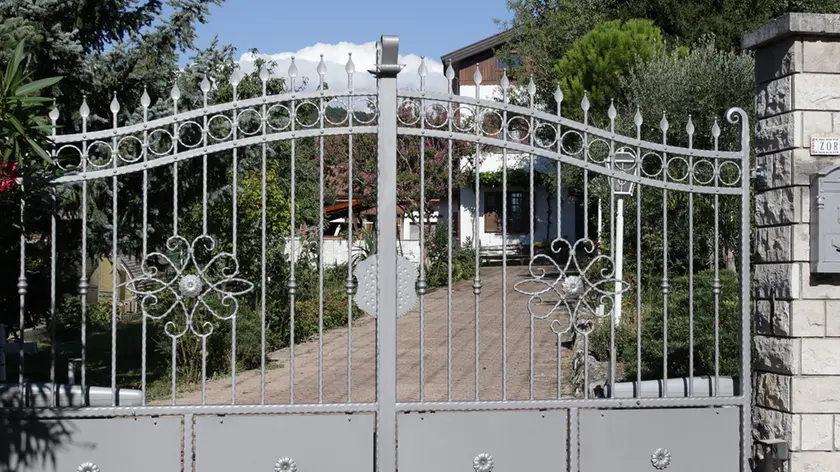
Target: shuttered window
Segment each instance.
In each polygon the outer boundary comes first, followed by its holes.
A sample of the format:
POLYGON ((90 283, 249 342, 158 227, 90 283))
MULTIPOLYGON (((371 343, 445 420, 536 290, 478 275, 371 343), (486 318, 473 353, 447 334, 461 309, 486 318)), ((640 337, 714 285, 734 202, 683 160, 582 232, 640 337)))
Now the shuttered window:
POLYGON ((485 199, 484 228, 485 233, 492 233, 501 232, 502 228, 499 222, 502 213, 501 202, 501 192, 485 192, 485 199))
MULTIPOLYGON (((525 205, 525 196, 523 192, 514 191, 507 194, 507 232, 511 234, 524 234, 529 230, 528 225, 528 216, 529 212, 525 205)), ((503 212, 502 203, 502 192, 485 192, 484 229, 485 233, 501 233, 503 229, 501 222, 503 212)))

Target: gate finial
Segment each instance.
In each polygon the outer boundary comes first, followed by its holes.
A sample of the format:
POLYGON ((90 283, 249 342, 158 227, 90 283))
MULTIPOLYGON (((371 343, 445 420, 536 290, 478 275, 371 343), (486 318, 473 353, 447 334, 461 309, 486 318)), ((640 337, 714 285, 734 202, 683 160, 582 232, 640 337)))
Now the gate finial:
POLYGON ((584 96, 581 102, 581 108, 585 113, 589 111, 590 106, 590 102, 588 98, 588 93, 585 89, 584 94, 584 96))
POLYGON ((146 86, 144 86, 144 91, 141 97, 140 103, 143 108, 146 109, 150 106, 151 101, 146 86))
POLYGON ((241 80, 240 73, 239 75, 238 69, 234 69, 229 78, 229 82, 233 88, 236 88, 239 84, 241 80))
POLYGON ((58 120, 59 116, 59 111, 56 104, 56 100, 54 98, 53 100, 53 107, 51 111, 49 112, 49 116, 54 125, 57 120, 58 120))
POLYGON ((116 91, 114 91, 113 94, 113 98, 110 104, 110 110, 115 116, 120 110, 120 105, 118 100, 117 97, 116 91))
POLYGON ((200 84, 200 88, 203 94, 207 95, 211 89, 211 84, 206 74, 204 74, 202 80, 200 84))
POLYGON ((81 117, 84 119, 88 118, 90 114, 90 109, 87 103, 86 99, 86 95, 83 95, 83 99, 82 104, 79 111, 81 117))
POLYGON ((355 65, 352 59, 352 52, 348 52, 348 58, 347 62, 345 66, 345 70, 347 74, 348 89, 351 90, 353 89, 353 76, 355 72, 355 65))
POLYGON ((554 95, 555 100, 557 103, 559 108, 560 104, 561 105, 564 98, 564 95, 560 86, 559 82, 558 82, 554 95))

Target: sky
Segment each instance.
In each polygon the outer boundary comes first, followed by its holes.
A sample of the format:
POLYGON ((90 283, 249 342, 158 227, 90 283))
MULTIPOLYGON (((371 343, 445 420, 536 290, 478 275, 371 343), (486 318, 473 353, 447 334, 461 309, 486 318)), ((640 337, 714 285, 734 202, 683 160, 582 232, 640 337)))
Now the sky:
MULTIPOLYGON (((327 67, 326 80, 332 88, 346 88, 347 76, 344 69, 350 51, 356 68, 354 88, 372 87, 373 79, 366 72, 375 62, 375 44, 383 33, 400 37, 400 63, 407 65, 398 78, 399 86, 415 88, 419 85, 417 70, 420 64, 420 56, 426 56, 428 71, 427 86, 429 90, 446 91, 441 56, 499 32, 501 26, 494 24, 494 19, 506 20, 510 17, 505 0, 364 0, 358 1, 336 0, 226 0, 222 7, 212 7, 208 24, 198 25, 198 47, 206 47, 217 34, 221 44, 233 44, 237 50, 236 56, 244 73, 253 70, 253 58, 247 53, 252 47, 279 64, 273 74, 285 77, 293 55, 301 76, 309 76, 310 87, 318 83, 316 67, 322 53, 327 67)), ((188 63, 185 56, 181 65, 188 63)))

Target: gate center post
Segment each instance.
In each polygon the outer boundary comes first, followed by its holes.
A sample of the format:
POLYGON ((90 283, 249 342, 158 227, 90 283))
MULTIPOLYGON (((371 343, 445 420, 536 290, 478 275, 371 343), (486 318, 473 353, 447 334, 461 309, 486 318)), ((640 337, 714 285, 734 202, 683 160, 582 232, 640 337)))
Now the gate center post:
POLYGON ((396 468, 396 336, 397 310, 397 226, 396 213, 397 155, 397 76, 404 66, 398 65, 398 52, 399 40, 397 36, 383 35, 377 46, 377 63, 374 70, 369 71, 377 78, 379 122, 378 137, 377 202, 377 240, 378 244, 377 291, 377 396, 378 407, 376 433, 376 471, 381 472, 394 472, 396 468))

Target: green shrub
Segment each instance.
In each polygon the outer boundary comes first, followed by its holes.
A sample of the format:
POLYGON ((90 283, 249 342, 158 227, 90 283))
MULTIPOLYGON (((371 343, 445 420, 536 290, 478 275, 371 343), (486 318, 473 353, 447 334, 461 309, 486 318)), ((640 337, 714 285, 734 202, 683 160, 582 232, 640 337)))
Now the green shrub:
MULTIPOLYGON (((449 277, 448 252, 448 224, 442 224, 437 226, 427 244, 426 252, 427 256, 426 272, 428 285, 432 288, 447 286, 449 277)), ((452 265, 451 269, 453 283, 462 280, 466 280, 475 277, 475 251, 469 239, 463 245, 453 240, 452 247, 452 265)))
MULTIPOLYGON (((81 300, 79 296, 68 296, 61 303, 56 314, 57 327, 63 329, 77 331, 81 329, 82 312, 81 307, 81 300)), ((110 298, 106 301, 101 301, 98 303, 88 303, 86 307, 86 314, 85 318, 87 330, 97 330, 110 327, 112 318, 112 308, 110 298)))
POLYGON ((362 231, 361 244, 353 249, 352 264, 354 267, 367 258, 372 256, 377 253, 378 243, 376 230, 370 229, 366 229, 362 231))
MULTIPOLYGON (((196 310, 193 326, 195 333, 185 325, 185 318, 182 310, 177 306, 168 316, 160 320, 149 320, 157 334, 151 341, 165 362, 166 373, 171 371, 172 334, 176 336, 186 330, 184 334, 176 339, 176 367, 179 384, 201 381, 202 368, 202 340, 196 333, 201 334, 211 333, 206 337, 206 369, 207 379, 230 372, 232 353, 232 320, 217 320, 203 308, 196 310)), ((241 303, 236 314, 236 358, 237 370, 253 369, 259 367, 261 362, 261 323, 259 310, 255 310, 246 303, 241 303)), ((209 296, 205 298, 209 305, 222 316, 230 314, 230 308, 223 307, 217 298, 209 296)), ((157 315, 170 306, 173 301, 171 297, 161 298, 157 308, 149 313, 157 315)), ((271 331, 266 330, 267 341, 275 337, 271 331)))
MULTIPOLYGON (((738 274, 723 270, 719 272, 721 287, 719 306, 719 371, 721 376, 738 376, 740 364, 741 316, 738 274)), ((696 273, 694 281, 694 376, 715 375, 715 309, 713 288, 714 272, 707 270, 696 273)), ((689 279, 686 274, 671 279, 668 303, 668 378, 687 377, 689 373, 690 338, 689 333, 689 279)), ((642 380, 663 378, 663 298, 660 289, 651 289, 644 292, 642 298, 641 367, 642 380)), ((635 379, 637 370, 637 337, 635 304, 625 304, 620 325, 616 327, 616 358, 629 380, 635 379)), ((610 322, 603 322, 592 335, 592 354, 603 361, 609 358, 610 322)))

